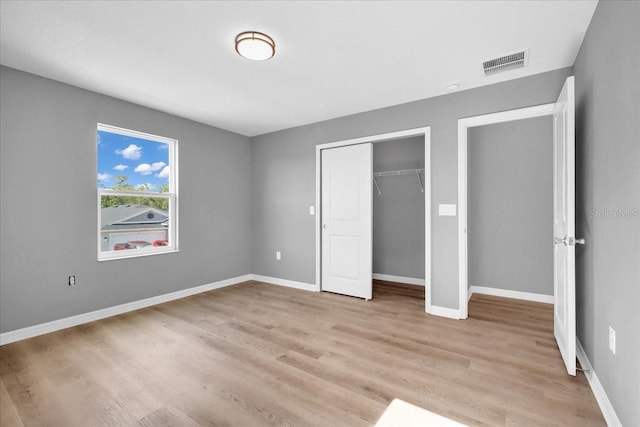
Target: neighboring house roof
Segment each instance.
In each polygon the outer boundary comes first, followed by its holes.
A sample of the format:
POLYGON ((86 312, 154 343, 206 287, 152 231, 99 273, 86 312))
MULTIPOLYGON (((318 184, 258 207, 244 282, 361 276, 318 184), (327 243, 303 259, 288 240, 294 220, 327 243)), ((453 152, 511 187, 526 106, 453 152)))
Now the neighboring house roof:
POLYGON ((119 205, 110 207, 102 208, 101 215, 101 230, 105 231, 116 230, 151 229, 166 228, 169 213, 149 206, 131 204, 129 205, 119 205))

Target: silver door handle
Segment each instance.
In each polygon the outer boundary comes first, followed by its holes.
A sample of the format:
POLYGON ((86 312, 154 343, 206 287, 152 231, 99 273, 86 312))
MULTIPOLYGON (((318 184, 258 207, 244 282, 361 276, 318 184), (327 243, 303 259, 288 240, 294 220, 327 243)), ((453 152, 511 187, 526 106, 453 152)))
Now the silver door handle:
POLYGON ((326 230, 328 227, 328 225, 327 224, 323 224, 322 228, 326 230))
POLYGON ((575 244, 579 244, 584 245, 585 243, 585 239, 583 238, 576 238, 575 240, 575 244))

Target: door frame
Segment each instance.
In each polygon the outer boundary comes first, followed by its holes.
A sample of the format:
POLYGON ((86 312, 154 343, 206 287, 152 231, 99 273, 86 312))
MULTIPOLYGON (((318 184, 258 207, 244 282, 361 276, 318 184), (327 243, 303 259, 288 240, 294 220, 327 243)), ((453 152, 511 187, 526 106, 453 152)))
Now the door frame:
POLYGON ((467 210, 468 190, 467 186, 468 164, 468 129, 474 127, 553 115, 555 102, 541 105, 469 117, 458 120, 458 257, 459 279, 459 319, 466 319, 468 315, 468 250, 467 227, 467 210))
POLYGON ((388 142, 418 136, 424 136, 424 152, 425 172, 424 176, 425 224, 425 309, 426 313, 431 313, 431 159, 431 128, 428 126, 356 138, 321 144, 316 145, 316 196, 315 200, 316 212, 315 230, 316 268, 316 275, 315 292, 321 292, 322 251, 321 242, 321 215, 322 211, 321 180, 322 165, 321 160, 322 150, 359 144, 368 143, 388 142))

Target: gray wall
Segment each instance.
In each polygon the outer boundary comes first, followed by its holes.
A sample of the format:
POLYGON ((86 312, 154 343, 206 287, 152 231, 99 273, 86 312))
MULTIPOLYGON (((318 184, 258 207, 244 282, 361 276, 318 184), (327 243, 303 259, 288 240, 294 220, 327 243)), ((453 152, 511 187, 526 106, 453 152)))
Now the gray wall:
POLYGON ((576 174, 577 189, 576 216, 578 237, 586 237, 586 246, 576 248, 577 312, 578 336, 607 394, 624 426, 640 426, 640 313, 640 83, 640 2, 600 1, 596 9, 575 64, 577 113, 576 118, 577 159, 576 174), (608 329, 610 325, 616 330, 617 352, 614 356, 608 349, 608 329), (633 217, 622 217, 623 213, 631 213, 633 217))
MULTIPOLYGON (((416 174, 395 176, 379 177, 377 181, 381 191, 380 196, 374 185, 373 200, 373 273, 424 279, 425 259, 425 242, 424 238, 425 226, 425 209, 424 194, 420 189, 420 185, 416 174)), ((373 144, 373 171, 377 172, 424 168, 424 137, 416 137, 373 144)))
POLYGON ((469 128, 468 133, 468 274, 470 286, 483 286, 501 289, 549 295, 553 295, 553 125, 551 116, 469 128))
POLYGON ((2 67, 0 71, 0 266, 0 330, 4 332, 107 307, 250 273, 250 141, 242 136, 8 68, 2 67), (98 122, 179 139, 180 253, 102 262, 97 262, 96 126, 98 122), (77 276, 77 286, 67 286, 67 275, 77 276))
POLYGON ((572 72, 571 67, 524 78, 340 118, 254 137, 251 152, 253 204, 252 209, 252 268, 254 273, 315 284, 315 219, 308 215, 308 206, 315 204, 315 145, 335 141, 431 125, 432 147, 431 159, 432 181, 432 303, 437 306, 458 308, 458 278, 457 217, 437 217, 437 206, 441 203, 457 203, 457 120, 464 117, 548 103, 555 101, 565 80, 572 72), (284 248, 283 257, 290 257, 279 262, 275 260, 274 251, 279 247, 284 248))

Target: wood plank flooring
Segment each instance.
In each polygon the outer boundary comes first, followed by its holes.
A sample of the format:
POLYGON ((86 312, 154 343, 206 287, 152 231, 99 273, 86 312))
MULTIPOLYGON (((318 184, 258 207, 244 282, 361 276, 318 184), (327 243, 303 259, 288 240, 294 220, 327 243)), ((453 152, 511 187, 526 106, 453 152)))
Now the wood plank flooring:
POLYGON ((0 426, 196 426, 200 425, 231 426, 289 425, 294 426, 372 426, 395 397, 468 425, 518 426, 604 426, 604 421, 584 375, 567 376, 552 334, 552 306, 474 294, 469 306, 470 318, 462 322, 424 314, 424 288, 374 281, 374 299, 368 302, 340 295, 302 291, 255 282, 248 282, 0 347, 0 426))

